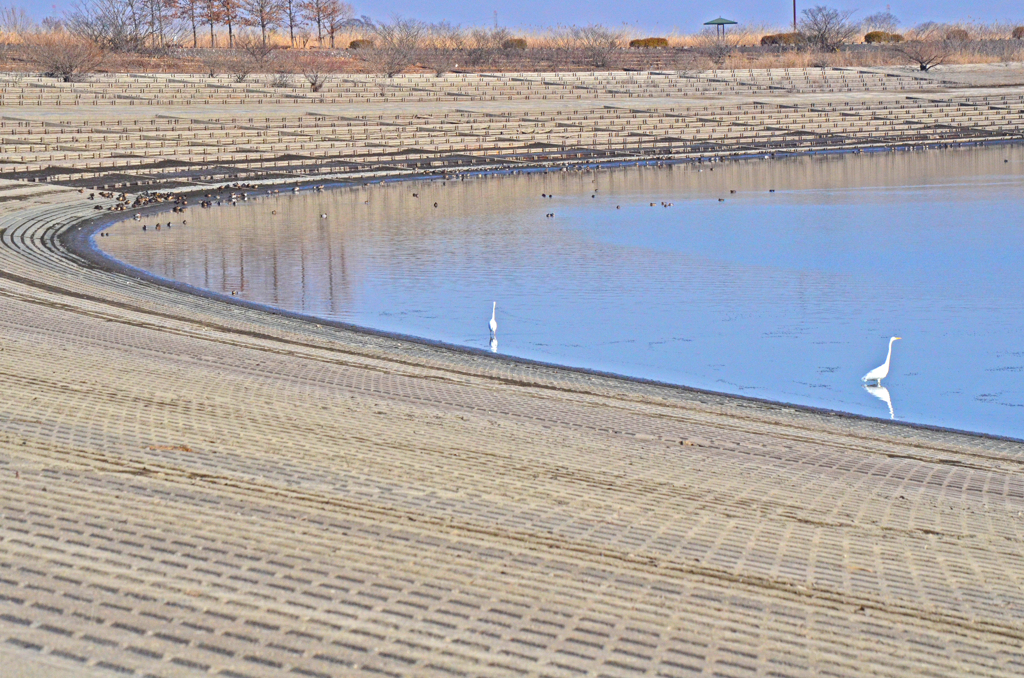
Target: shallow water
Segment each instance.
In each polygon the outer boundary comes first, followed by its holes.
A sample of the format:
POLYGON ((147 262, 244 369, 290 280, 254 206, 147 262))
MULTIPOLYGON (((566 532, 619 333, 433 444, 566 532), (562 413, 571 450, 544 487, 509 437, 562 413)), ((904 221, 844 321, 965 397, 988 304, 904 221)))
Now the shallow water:
POLYGON ((1024 438, 1024 299, 1020 285, 1024 248, 1024 147, 1002 147, 737 161, 717 164, 472 178, 464 181, 408 182, 263 197, 207 209, 191 207, 185 216, 164 214, 160 233, 131 221, 112 226, 97 244, 117 259, 167 278, 284 309, 487 350, 492 299, 497 301, 498 349, 501 353, 722 391, 888 418, 897 419, 1024 438), (859 377, 883 361, 889 335, 898 335, 885 392, 865 390, 859 377))

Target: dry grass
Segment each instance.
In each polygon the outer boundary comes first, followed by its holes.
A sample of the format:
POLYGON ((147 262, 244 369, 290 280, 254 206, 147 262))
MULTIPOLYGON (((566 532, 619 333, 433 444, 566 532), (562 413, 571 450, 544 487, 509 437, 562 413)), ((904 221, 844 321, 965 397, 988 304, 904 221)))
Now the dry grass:
MULTIPOLYGON (((985 23, 975 22, 965 22, 934 24, 923 24, 917 27, 902 28, 898 31, 909 39, 944 37, 949 32, 957 29, 966 31, 971 40, 1010 40, 1015 26, 1024 24, 1023 19, 1021 24, 998 22, 985 23)), ((631 39, 661 37, 668 40, 669 48, 698 48, 704 38, 705 31, 692 33, 639 31, 631 27, 618 32, 621 44, 625 47, 631 39)), ((739 46, 759 46, 762 36, 792 32, 792 25, 753 24, 727 27, 727 36, 739 46)), ((541 31, 508 29, 514 37, 526 39, 530 48, 552 49, 561 45, 563 28, 558 27, 541 31)), ((335 44, 338 49, 346 49, 352 40, 372 38, 368 32, 361 30, 344 30, 336 33, 335 44)), ((269 41, 281 48, 291 47, 287 33, 275 30, 270 33, 269 41)), ((300 38, 296 48, 319 48, 315 33, 300 38)), ((223 49, 228 43, 227 30, 215 32, 215 40, 218 47, 223 49)), ((210 37, 208 29, 205 34, 200 30, 198 41, 200 48, 210 48, 210 37)), ((192 48, 192 41, 190 36, 180 46, 192 48)), ((864 31, 860 31, 854 43, 862 43, 864 31)), ((329 41, 326 35, 322 47, 329 47, 329 41)), ((468 35, 474 28, 465 26, 464 31, 468 35)))
MULTIPOLYGON (((872 67, 906 65, 906 59, 884 45, 849 45, 838 53, 825 54, 804 49, 759 47, 762 36, 790 31, 788 26, 756 25, 729 28, 727 41, 732 47, 725 56, 708 48, 708 33, 656 35, 648 32, 624 31, 616 34, 622 48, 608 60, 607 68, 667 68, 689 70, 754 68, 758 69, 832 66, 841 67, 872 67), (669 48, 642 50, 625 48, 631 38, 665 37, 669 48)), ((945 64, 977 64, 1022 61, 1024 57, 1024 40, 1011 40, 1014 25, 1001 23, 958 23, 925 25, 902 31, 907 38, 944 41, 950 52, 945 64), (968 40, 944 40, 953 29, 966 31, 968 40)), ((462 70, 482 71, 497 70, 590 70, 586 60, 567 53, 565 28, 534 32, 510 31, 513 37, 526 39, 527 50, 500 50, 492 57, 467 69, 470 59, 456 58, 462 70)), ((207 71, 211 56, 209 32, 199 32, 199 50, 192 49, 191 36, 178 48, 147 53, 108 53, 98 70, 106 72, 165 72, 202 73, 207 71)), ((339 73, 369 72, 374 68, 363 51, 345 51, 351 41, 370 37, 365 31, 352 30, 336 34, 333 64, 339 73)), ((29 58, 22 35, 0 37, 10 48, 0 51, 0 70, 38 72, 38 64, 29 58)), ((300 46, 316 47, 316 36, 301 38, 299 47, 292 48, 286 35, 272 31, 269 41, 278 48, 281 62, 295 61, 308 51, 300 46)), ((405 72, 429 72, 429 58, 416 60, 405 72)), ((222 47, 227 45, 227 32, 216 33, 216 43, 222 47)), ((226 58, 235 58, 226 50, 220 49, 226 58)))

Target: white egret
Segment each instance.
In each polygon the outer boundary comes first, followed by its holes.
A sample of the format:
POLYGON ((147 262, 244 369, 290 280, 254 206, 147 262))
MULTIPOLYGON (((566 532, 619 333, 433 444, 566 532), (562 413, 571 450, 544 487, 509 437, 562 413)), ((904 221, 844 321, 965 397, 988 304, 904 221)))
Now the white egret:
POLYGON ((887 376, 889 372, 892 349, 893 342, 902 338, 894 336, 890 338, 887 357, 884 363, 880 366, 868 372, 862 379, 863 382, 875 382, 879 387, 881 384, 881 380, 887 376))
POLYGON ((492 306, 492 316, 489 322, 489 327, 491 335, 494 336, 496 333, 497 325, 495 316, 496 310, 496 300, 492 306))

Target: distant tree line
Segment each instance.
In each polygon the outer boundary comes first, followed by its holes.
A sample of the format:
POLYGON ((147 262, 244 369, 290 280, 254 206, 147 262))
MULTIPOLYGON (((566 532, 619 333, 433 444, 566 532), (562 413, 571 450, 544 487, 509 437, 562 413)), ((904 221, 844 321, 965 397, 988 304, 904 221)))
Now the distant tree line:
POLYGON ((201 35, 208 32, 210 47, 218 47, 218 33, 226 29, 227 37, 225 47, 233 49, 240 27, 258 30, 262 44, 267 44, 273 30, 285 33, 291 46, 308 46, 315 31, 317 45, 335 47, 335 37, 342 30, 366 27, 370 22, 366 17, 356 18, 353 6, 341 0, 79 0, 61 19, 62 26, 70 32, 93 42, 109 51, 141 51, 183 44, 189 37, 193 47, 199 47, 201 35))
MULTIPOLYGON (((978 45, 987 38, 1024 38, 1024 27, 971 24, 954 25, 926 23, 900 34, 900 21, 889 12, 876 13, 855 22, 852 12, 820 5, 804 9, 795 32, 771 34, 753 27, 718 35, 712 30, 688 36, 630 38, 625 32, 598 25, 564 26, 523 37, 503 28, 462 27, 446 22, 429 23, 398 17, 380 23, 356 14, 353 6, 341 0, 80 0, 60 17, 45 19, 38 27, 23 9, 0 5, 0 58, 16 44, 21 58, 37 65, 46 73, 70 80, 95 67, 106 53, 152 54, 190 60, 189 69, 198 61, 210 75, 231 74, 241 82, 255 72, 277 74, 279 83, 288 83, 288 74, 302 73, 315 91, 322 87, 326 74, 340 69, 365 71, 390 77, 413 66, 442 74, 459 68, 477 70, 653 69, 690 70, 725 67, 767 56, 799 65, 841 65, 846 44, 861 41, 876 45, 874 53, 892 61, 916 63, 923 71, 954 58, 964 61, 983 54, 978 45)), ((1020 47, 992 44, 990 51, 1000 48, 1003 61, 1022 56, 1020 47)))

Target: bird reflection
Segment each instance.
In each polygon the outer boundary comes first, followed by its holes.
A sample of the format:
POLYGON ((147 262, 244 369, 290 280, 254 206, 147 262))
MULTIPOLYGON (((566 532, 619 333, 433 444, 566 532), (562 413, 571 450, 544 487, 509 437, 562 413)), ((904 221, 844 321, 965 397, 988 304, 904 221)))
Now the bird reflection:
POLYGON ((890 419, 894 419, 894 412, 891 399, 890 394, 887 388, 883 386, 865 384, 864 389, 870 394, 887 404, 890 414, 890 419))
POLYGON ((496 314, 496 301, 492 303, 492 316, 488 324, 490 332, 490 350, 495 353, 497 352, 498 341, 496 335, 497 326, 495 314, 496 314))

